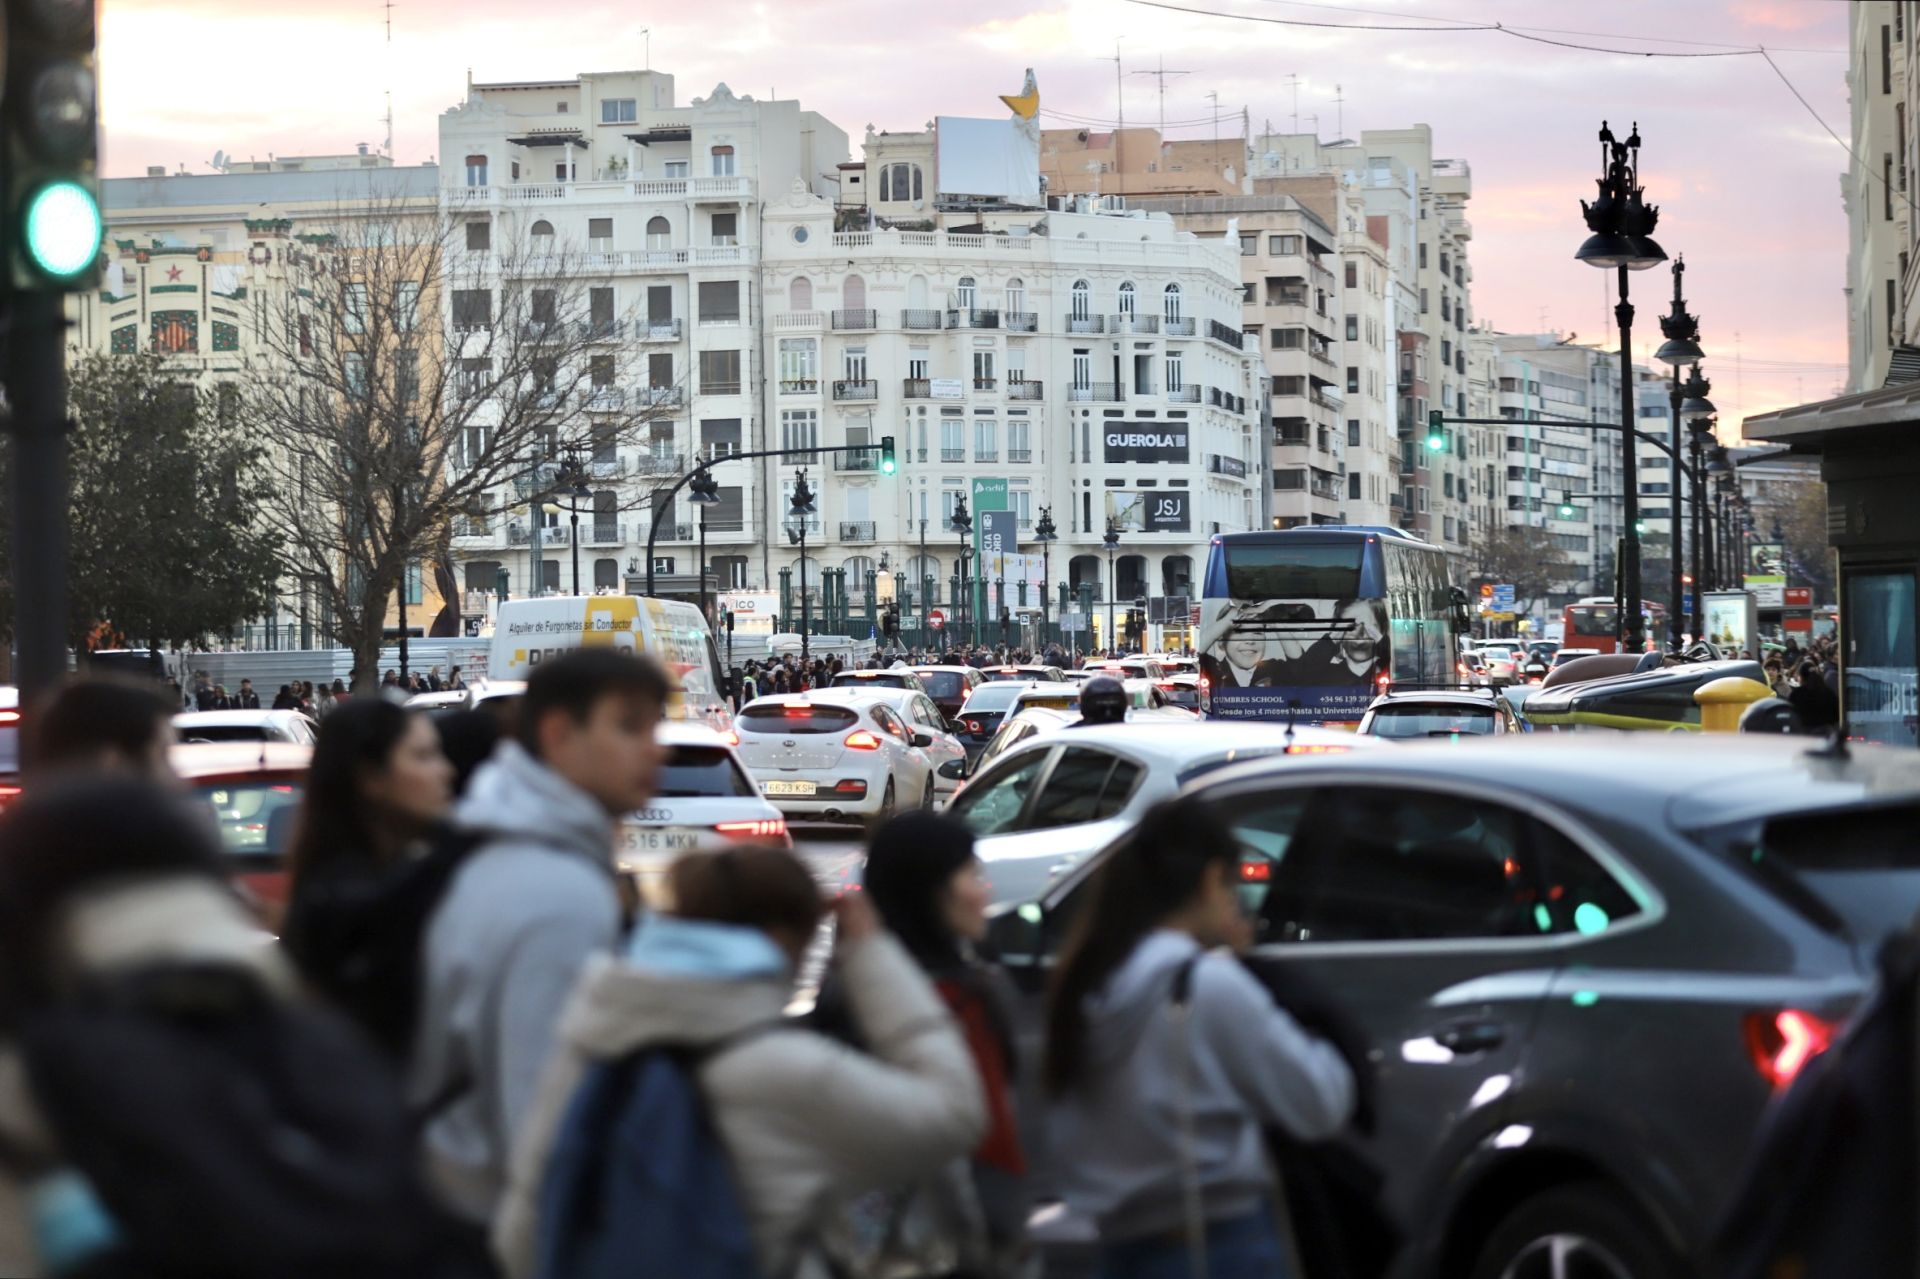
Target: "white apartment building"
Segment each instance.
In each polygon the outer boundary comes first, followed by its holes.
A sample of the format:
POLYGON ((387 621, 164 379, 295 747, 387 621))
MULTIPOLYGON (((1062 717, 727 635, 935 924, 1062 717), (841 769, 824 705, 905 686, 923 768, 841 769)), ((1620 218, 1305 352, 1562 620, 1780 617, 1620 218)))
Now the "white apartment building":
MULTIPOLYGON (((466 223, 467 266, 519 260, 549 244, 567 249, 591 279, 591 324, 608 339, 605 386, 596 371, 589 409, 607 417, 593 435, 591 518, 580 527, 583 590, 625 586, 646 573, 645 550, 668 491, 695 458, 767 446, 771 394, 760 357, 762 212, 766 200, 797 190, 814 198, 833 195, 848 139, 833 123, 791 101, 737 96, 723 84, 687 105, 677 103, 672 75, 652 70, 580 75, 577 79, 470 85, 465 101, 441 115, 442 209, 466 223), (648 438, 623 441, 613 427, 643 409, 648 438)), ((569 526, 557 511, 523 509, 514 516, 459 530, 453 545, 467 592, 489 592, 503 566, 514 592, 562 588, 561 562, 571 551, 569 526), (531 584, 532 538, 541 538, 541 583, 531 584)), ((744 466, 722 476, 721 503, 706 512, 706 541, 724 586, 759 585, 747 568, 765 559, 751 553, 767 530, 768 498, 744 466)), ((692 590, 698 521, 676 513, 658 519, 653 566, 668 579, 660 587, 692 590)), ((496 273, 492 288, 515 287, 496 273)))
POLYGON ((1912 311, 1916 289, 1908 282, 1911 242, 1920 227, 1911 215, 1909 173, 1918 141, 1910 136, 1920 77, 1913 74, 1915 32, 1911 30, 1914 14, 1905 0, 1861 0, 1850 7, 1848 82, 1853 156, 1840 184, 1849 228, 1846 292, 1848 299, 1849 393, 1876 389, 1886 381, 1893 348, 1913 342, 1912 311))
MULTIPOLYGON (((860 607, 870 571, 882 599, 896 599, 910 631, 932 606, 952 611, 963 543, 949 521, 961 497, 977 523, 985 511, 1011 511, 1028 570, 1047 569, 1050 609, 1057 609, 1062 585, 1102 602, 1197 596, 1210 535, 1258 526, 1267 465, 1255 427, 1261 415, 1261 378, 1242 326, 1238 246, 1184 234, 1164 215, 1071 201, 1076 209, 940 208, 913 135, 884 134, 865 165, 847 169, 844 208, 796 190, 764 207, 764 364, 777 373, 769 381, 769 416, 784 447, 821 447, 816 458, 767 461, 759 482, 789 498, 803 468, 818 511, 808 522, 807 587, 816 593, 822 571, 844 571, 847 601, 860 607), (879 474, 874 455, 833 450, 895 437, 899 473, 879 474), (1050 512, 1059 537, 1046 552, 1032 537, 1043 509, 1050 512), (1110 521, 1119 534, 1110 592, 1105 537, 1110 521), (932 229, 899 229, 877 209, 898 205, 899 220, 932 229), (873 229, 835 231, 836 221, 873 229)), ((989 570, 986 594, 961 607, 995 640, 1002 603, 1012 617, 1038 612, 1038 571, 1026 589, 989 570)), ((759 579, 799 590, 799 552, 778 520, 761 530, 759 579)), ((1097 608, 1093 622, 1104 643, 1106 612, 1097 608)))

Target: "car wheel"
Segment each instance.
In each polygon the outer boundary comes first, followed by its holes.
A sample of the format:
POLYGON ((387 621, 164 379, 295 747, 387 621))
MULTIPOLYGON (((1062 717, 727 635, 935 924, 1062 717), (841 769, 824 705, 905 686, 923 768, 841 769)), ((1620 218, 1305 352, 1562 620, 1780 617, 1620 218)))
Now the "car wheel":
POLYGON ((1638 1211, 1620 1193, 1597 1181, 1558 1187, 1523 1201, 1496 1227, 1483 1246, 1471 1274, 1473 1279, 1679 1279, 1687 1273, 1683 1264, 1638 1211))

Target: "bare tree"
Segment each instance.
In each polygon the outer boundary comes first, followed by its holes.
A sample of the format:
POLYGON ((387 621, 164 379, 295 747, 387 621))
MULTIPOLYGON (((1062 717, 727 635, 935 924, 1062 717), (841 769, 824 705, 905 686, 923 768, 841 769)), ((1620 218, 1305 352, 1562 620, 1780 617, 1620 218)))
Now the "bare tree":
POLYGON ((629 376, 632 319, 616 312, 603 258, 539 233, 515 245, 485 209, 466 211, 371 192, 366 200, 334 209, 326 232, 303 234, 287 247, 269 288, 253 301, 261 333, 242 389, 247 417, 267 445, 274 486, 283 497, 265 516, 328 609, 330 637, 353 651, 359 689, 374 684, 387 607, 411 565, 445 565, 455 522, 484 526, 553 490, 557 463, 566 456, 609 458, 684 400, 684 386, 638 387, 629 376))
POLYGON ((1547 531, 1524 525, 1498 525, 1478 530, 1469 552, 1469 587, 1475 589, 1483 583, 1514 585, 1516 610, 1530 613, 1534 602, 1551 592, 1557 584, 1571 581, 1578 577, 1578 569, 1563 550, 1556 547, 1547 531))

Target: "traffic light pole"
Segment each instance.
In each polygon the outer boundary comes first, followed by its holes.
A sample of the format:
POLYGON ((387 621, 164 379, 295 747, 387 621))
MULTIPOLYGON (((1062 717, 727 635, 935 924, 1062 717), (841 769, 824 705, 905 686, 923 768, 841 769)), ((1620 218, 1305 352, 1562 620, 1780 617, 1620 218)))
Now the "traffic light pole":
POLYGON ((62 295, 47 290, 14 293, 5 367, 12 439, 12 570, 19 687, 22 705, 57 684, 66 674, 68 617, 66 507, 68 493, 64 345, 66 323, 62 295))

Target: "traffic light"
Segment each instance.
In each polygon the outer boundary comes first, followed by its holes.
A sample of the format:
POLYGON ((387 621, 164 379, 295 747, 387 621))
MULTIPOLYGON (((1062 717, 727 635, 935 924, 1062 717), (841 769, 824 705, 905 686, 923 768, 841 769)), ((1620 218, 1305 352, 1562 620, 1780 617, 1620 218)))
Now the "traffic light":
POLYGON ((6 87, 0 105, 6 137, 8 237, 14 247, 8 267, 12 287, 23 290, 77 291, 90 287, 97 275, 104 228, 97 187, 96 0, 6 0, 6 87))
POLYGON ((895 446, 895 436, 882 436, 880 443, 881 456, 880 461, 880 471, 884 474, 891 475, 895 473, 897 469, 895 446))
POLYGON ((1428 416, 1428 427, 1426 439, 1426 446, 1429 451, 1436 452, 1443 451, 1447 446, 1443 410, 1431 410, 1428 416))
POLYGON ((1573 519, 1575 512, 1575 508, 1572 503, 1570 494, 1563 494, 1558 510, 1559 516, 1563 519, 1573 519))

